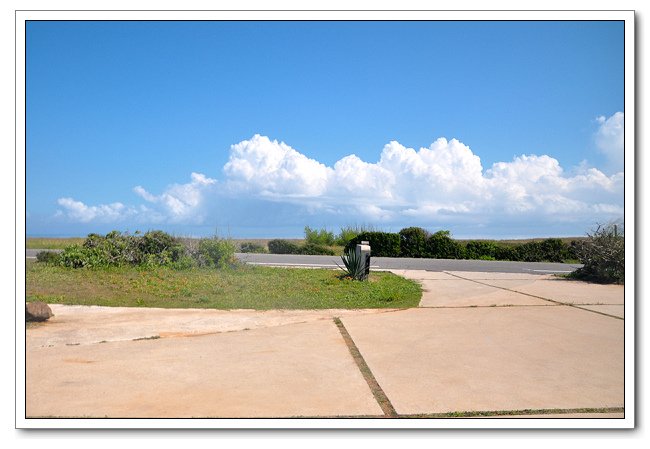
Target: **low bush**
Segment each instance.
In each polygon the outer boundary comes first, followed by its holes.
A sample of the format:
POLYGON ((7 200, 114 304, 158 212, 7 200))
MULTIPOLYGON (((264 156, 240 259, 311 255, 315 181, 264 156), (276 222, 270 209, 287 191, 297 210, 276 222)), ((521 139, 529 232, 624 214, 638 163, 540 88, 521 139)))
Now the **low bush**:
POLYGON ((494 256, 495 260, 512 261, 518 261, 518 253, 516 247, 503 245, 497 245, 496 247, 494 256))
POLYGON ((104 266, 108 266, 106 260, 96 248, 87 248, 83 246, 74 244, 65 248, 60 255, 57 262, 59 265, 71 268, 88 268, 104 266))
POLYGON ((542 251, 540 242, 532 241, 516 246, 515 249, 516 261, 532 262, 537 262, 542 260, 542 251))
POLYGON ((200 266, 205 266, 223 268, 234 265, 236 261, 235 256, 235 245, 229 240, 217 238, 213 238, 209 239, 201 239, 198 246, 199 262, 198 260, 200 266))
POLYGON ((623 231, 619 234, 617 225, 610 224, 605 226, 599 226, 592 234, 588 234, 587 239, 574 242, 573 251, 584 266, 571 273, 571 277, 584 280, 601 283, 613 283, 624 284, 625 278, 625 252, 623 231))
POLYGON ((360 234, 348 242, 345 248, 356 248, 356 245, 362 241, 368 241, 371 247, 371 253, 373 257, 400 257, 400 235, 397 233, 375 232, 365 232, 360 234))
POLYGON ((330 248, 325 246, 309 243, 306 244, 298 248, 298 254, 309 255, 335 255, 335 251, 330 248))
POLYGON ((158 265, 165 265, 169 263, 178 261, 185 252, 185 249, 180 240, 162 231, 149 231, 140 238, 135 238, 138 251, 140 254, 147 255, 146 257, 153 255, 160 258, 161 263, 158 265))
POLYGON ((245 253, 268 253, 268 251, 266 247, 260 244, 255 243, 251 242, 245 242, 240 245, 240 252, 245 253))
POLYGON ((178 239, 162 231, 150 231, 142 235, 138 233, 133 235, 112 231, 104 236, 90 233, 82 245, 73 245, 66 247, 56 260, 57 265, 73 268, 92 268, 114 266, 131 266, 152 267, 167 266, 179 269, 185 269, 197 266, 225 267, 235 263, 235 245, 230 241, 218 238, 195 240, 188 240, 184 243, 178 239))
POLYGON ((465 246, 465 257, 468 259, 495 260, 497 259, 497 255, 503 255, 498 253, 499 246, 495 242, 485 241, 469 241, 465 246))
POLYGON ((442 230, 433 234, 427 239, 426 246, 426 252, 425 250, 426 257, 441 259, 461 259, 465 257, 464 247, 462 245, 451 238, 450 231, 442 230))
POLYGON ((563 262, 563 261, 571 258, 569 246, 559 239, 550 238, 545 240, 540 243, 540 249, 542 257, 542 261, 555 262, 563 262))
POLYGON ((107 266, 136 265, 141 263, 146 259, 146 255, 138 245, 137 241, 138 237, 116 231, 112 231, 104 236, 97 234, 89 234, 83 243, 81 249, 73 252, 69 254, 65 254, 68 248, 64 250, 65 257, 69 258, 68 262, 73 264, 78 263, 82 263, 86 266, 92 267, 101 266, 107 266))
POLYGON ((268 248, 270 253, 275 254, 299 254, 300 250, 300 246, 287 240, 279 239, 275 239, 268 242, 268 248))
POLYGON ((426 257, 426 242, 430 234, 425 229, 418 227, 408 227, 399 231, 400 239, 400 257, 408 257, 417 258, 426 257))
POLYGON ((273 254, 290 254, 313 255, 335 255, 335 251, 330 248, 323 245, 308 243, 301 246, 289 241, 281 239, 270 240, 268 244, 269 252, 273 254))
POLYGON ((50 251, 42 251, 37 254, 36 258, 38 263, 39 262, 49 264, 58 264, 59 257, 60 257, 58 253, 50 251))

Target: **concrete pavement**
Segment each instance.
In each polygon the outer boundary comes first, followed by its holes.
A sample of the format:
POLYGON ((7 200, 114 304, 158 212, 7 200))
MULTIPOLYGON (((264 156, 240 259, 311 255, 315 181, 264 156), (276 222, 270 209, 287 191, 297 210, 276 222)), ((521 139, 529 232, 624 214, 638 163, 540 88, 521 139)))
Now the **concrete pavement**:
POLYGON ((420 307, 406 310, 249 311, 133 309, 51 305, 56 316, 46 323, 32 326, 27 330, 27 417, 381 417, 391 416, 440 418, 453 415, 504 417, 623 418, 624 398, 623 287, 580 283, 555 278, 549 275, 395 270, 399 274, 422 282, 424 291, 420 307), (389 401, 381 409, 378 398, 389 401))

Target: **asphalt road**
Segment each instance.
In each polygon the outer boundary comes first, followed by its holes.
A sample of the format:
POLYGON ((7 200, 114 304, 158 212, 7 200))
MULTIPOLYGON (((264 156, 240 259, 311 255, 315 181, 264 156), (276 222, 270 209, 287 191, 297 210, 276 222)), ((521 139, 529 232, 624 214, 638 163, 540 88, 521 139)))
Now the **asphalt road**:
MULTIPOLYGON (((468 260, 435 259, 397 258, 371 257, 371 269, 412 269, 434 271, 460 271, 518 273, 568 273, 582 266, 578 264, 572 264, 537 262, 520 262, 498 261, 468 260)), ((337 268, 337 264, 342 265, 341 257, 335 256, 282 255, 274 254, 265 254, 237 253, 236 256, 243 262, 254 265, 308 267, 337 268)), ((34 249, 26 249, 26 258, 35 258, 37 253, 44 250, 34 249)))

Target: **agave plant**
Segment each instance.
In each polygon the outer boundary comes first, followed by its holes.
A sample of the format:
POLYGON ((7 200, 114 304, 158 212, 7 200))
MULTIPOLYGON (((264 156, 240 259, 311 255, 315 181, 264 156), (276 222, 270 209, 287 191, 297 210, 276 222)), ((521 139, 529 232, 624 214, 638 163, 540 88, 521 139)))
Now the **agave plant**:
POLYGON ((337 266, 353 279, 357 280, 361 280, 365 279, 365 264, 362 256, 356 252, 353 248, 345 248, 344 254, 341 258, 345 268, 337 263, 337 266))

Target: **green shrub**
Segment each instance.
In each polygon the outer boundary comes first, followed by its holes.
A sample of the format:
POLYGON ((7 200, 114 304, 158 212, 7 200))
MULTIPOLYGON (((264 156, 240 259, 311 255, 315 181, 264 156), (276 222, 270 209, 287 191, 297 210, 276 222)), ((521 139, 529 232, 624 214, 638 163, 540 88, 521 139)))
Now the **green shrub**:
POLYGON ((107 265, 106 260, 96 248, 89 248, 79 245, 72 245, 65 248, 60 255, 58 261, 59 265, 71 268, 89 268, 103 266, 107 265))
POLYGON ((335 241, 335 237, 333 233, 325 229, 315 230, 305 225, 304 231, 305 239, 306 243, 316 245, 333 245, 335 241))
POLYGON ((335 255, 335 252, 330 248, 320 245, 308 243, 298 248, 298 254, 309 255, 335 255))
POLYGON ((418 227, 408 227, 399 231, 400 239, 400 256, 405 257, 420 258, 426 256, 426 241, 430 234, 425 229, 418 227))
MULTIPOLYGON (((185 253, 185 249, 180 241, 176 238, 162 231, 149 231, 139 238, 136 237, 138 252, 146 257, 149 255, 159 255, 161 261, 169 259, 170 262, 175 262, 179 260, 181 256, 185 253)), ((168 263, 160 263, 160 265, 164 265, 168 263)))
POLYGON ((540 250, 542 254, 542 261, 555 262, 562 262, 567 259, 571 258, 569 246, 559 239, 553 238, 543 240, 540 244, 540 250))
POLYGON ((36 255, 37 262, 57 265, 60 257, 58 253, 50 251, 41 251, 36 255))
POLYGON ((487 241, 475 241, 466 242, 465 249, 465 257, 468 259, 495 260, 497 257, 498 250, 498 246, 496 243, 487 241))
POLYGON ((518 261, 533 262, 538 262, 543 260, 543 254, 542 247, 540 242, 532 241, 534 242, 528 242, 515 247, 516 256, 518 261))
POLYGON ((198 262, 200 266, 208 266, 220 268, 224 268, 236 264, 235 251, 236 247, 231 241, 214 237, 216 238, 202 239, 199 241, 198 250, 199 258, 198 262))
POLYGON ((514 261, 518 261, 518 253, 515 247, 503 245, 497 245, 494 256, 495 260, 514 261))
POLYGON ((235 246, 231 241, 219 238, 199 239, 187 239, 183 242, 179 239, 161 231, 150 231, 141 236, 138 232, 134 235, 112 231, 104 236, 90 233, 82 245, 74 245, 66 247, 56 260, 59 265, 74 268, 87 268, 132 265, 148 268, 162 266, 167 266, 177 269, 186 269, 196 266, 207 266, 221 268, 236 264, 235 251, 235 246))
POLYGON ((245 253, 268 253, 268 251, 266 247, 260 244, 255 243, 251 242, 245 242, 240 245, 240 252, 245 253))
POLYGON ((142 263, 146 257, 138 247, 137 242, 138 237, 132 236, 125 233, 123 234, 118 231, 112 231, 104 236, 97 234, 89 234, 82 246, 83 250, 86 254, 87 264, 83 266, 93 267, 102 266, 136 265, 142 263))
POLYGON ((611 224, 604 226, 600 226, 584 240, 575 242, 574 251, 578 258, 584 266, 571 273, 571 277, 579 279, 602 283, 612 283, 625 284, 625 259, 624 236, 622 232, 619 234, 617 226, 611 224))
POLYGON ((197 266, 198 264, 197 260, 188 255, 183 255, 176 261, 171 264, 171 267, 178 270, 185 270, 193 268, 197 266))
POLYGON ((281 239, 275 239, 268 242, 268 248, 270 253, 275 254, 299 254, 300 248, 297 244, 281 239))
POLYGON ((572 240, 568 246, 568 259, 571 260, 579 260, 578 252, 578 248, 580 245, 580 241, 578 240, 572 240))
POLYGON ((59 265, 74 268, 80 268, 85 267, 89 268, 113 266, 135 265, 147 267, 160 266, 171 266, 185 256, 186 250, 179 240, 161 231, 150 231, 143 235, 131 235, 117 231, 112 231, 104 236, 92 233, 84 241, 82 245, 73 245, 66 247, 57 259, 59 265))
POLYGON ((426 249, 425 251, 426 257, 441 259, 461 259, 465 257, 463 246, 451 238, 449 231, 442 230, 430 235, 426 242, 426 249))
POLYGON ((371 253, 373 257, 399 257, 400 253, 400 235, 397 233, 375 232, 365 232, 360 234, 348 242, 346 249, 350 248, 355 249, 357 244, 363 241, 368 241, 371 247, 371 253))

